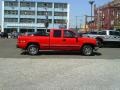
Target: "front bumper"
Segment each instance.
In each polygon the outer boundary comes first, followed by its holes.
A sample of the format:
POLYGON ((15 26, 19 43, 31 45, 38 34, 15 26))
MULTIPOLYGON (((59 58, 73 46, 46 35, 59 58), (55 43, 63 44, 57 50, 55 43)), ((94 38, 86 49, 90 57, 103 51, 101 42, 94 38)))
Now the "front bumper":
POLYGON ((16 44, 16 48, 19 48, 18 44, 17 46, 16 44))

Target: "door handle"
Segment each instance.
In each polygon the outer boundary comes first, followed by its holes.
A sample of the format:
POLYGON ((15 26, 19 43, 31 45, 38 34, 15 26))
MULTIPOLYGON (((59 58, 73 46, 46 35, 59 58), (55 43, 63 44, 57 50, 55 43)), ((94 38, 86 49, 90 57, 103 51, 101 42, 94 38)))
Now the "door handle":
POLYGON ((66 39, 63 39, 63 41, 66 41, 66 39))

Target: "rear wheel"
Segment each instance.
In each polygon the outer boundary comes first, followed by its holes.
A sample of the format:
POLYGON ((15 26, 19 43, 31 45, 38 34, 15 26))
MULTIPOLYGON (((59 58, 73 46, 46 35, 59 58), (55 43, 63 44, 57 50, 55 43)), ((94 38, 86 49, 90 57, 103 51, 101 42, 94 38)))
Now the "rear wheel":
POLYGON ((39 51, 39 49, 38 45, 29 45, 27 48, 28 53, 31 55, 37 55, 39 51))
POLYGON ((84 45, 82 49, 82 54, 86 56, 88 56, 92 55, 93 51, 93 47, 90 45, 84 45))

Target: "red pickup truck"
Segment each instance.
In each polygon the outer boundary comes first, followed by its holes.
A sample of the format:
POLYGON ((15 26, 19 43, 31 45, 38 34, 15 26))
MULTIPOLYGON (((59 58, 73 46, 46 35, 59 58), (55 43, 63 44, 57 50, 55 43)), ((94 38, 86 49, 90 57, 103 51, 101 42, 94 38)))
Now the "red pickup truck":
POLYGON ((61 29, 51 29, 49 32, 49 33, 45 31, 42 31, 31 34, 26 35, 22 35, 18 37, 17 42, 17 47, 25 50, 31 55, 35 55, 38 54, 39 51, 46 50, 59 50, 57 51, 61 50, 66 51, 64 50, 73 51, 80 51, 83 55, 88 56, 89 56, 94 53, 92 52, 95 50, 97 50, 97 43, 95 39, 86 37, 78 36, 75 32, 71 30, 61 29))

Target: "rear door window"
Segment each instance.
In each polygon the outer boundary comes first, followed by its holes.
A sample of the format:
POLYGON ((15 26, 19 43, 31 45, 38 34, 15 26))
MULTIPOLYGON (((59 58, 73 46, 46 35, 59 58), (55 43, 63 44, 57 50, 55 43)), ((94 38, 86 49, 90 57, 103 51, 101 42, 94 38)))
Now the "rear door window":
POLYGON ((62 36, 61 30, 54 30, 53 37, 61 37, 61 34, 62 36))
POLYGON ((101 31, 97 33, 100 35, 106 35, 106 31, 101 31))
POLYGON ((110 35, 113 35, 120 36, 120 32, 114 31, 110 31, 110 35))

